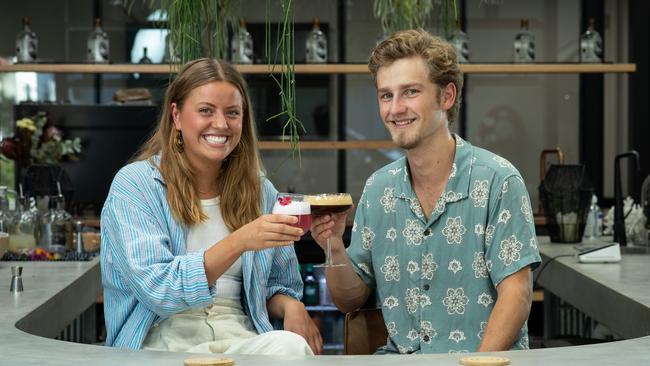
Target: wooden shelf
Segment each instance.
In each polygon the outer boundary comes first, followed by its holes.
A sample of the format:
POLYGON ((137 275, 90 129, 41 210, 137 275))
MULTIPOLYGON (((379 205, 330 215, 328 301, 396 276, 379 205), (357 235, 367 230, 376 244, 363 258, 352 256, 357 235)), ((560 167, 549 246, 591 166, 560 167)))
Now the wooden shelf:
MULTIPOLYGON (((508 74, 547 73, 628 73, 636 71, 636 64, 582 64, 574 63, 562 64, 558 63, 518 64, 494 63, 496 64, 462 64, 461 69, 468 74, 508 74)), ((0 72, 84 73, 136 73, 165 74, 175 70, 168 64, 23 64, 14 64, 12 65, 0 65, 0 72)), ((295 66, 295 72, 299 74, 367 74, 369 71, 366 64, 300 64, 295 66)), ((281 68, 277 65, 273 66, 261 64, 257 65, 235 65, 243 74, 269 74, 274 67, 273 72, 280 72, 281 68)))
POLYGON ((534 73, 628 73, 636 71, 636 64, 580 64, 576 63, 564 64, 548 63, 550 64, 462 64, 461 68, 466 74, 477 73, 515 74, 534 73))
MULTIPOLYGON (((337 150, 372 149, 398 149, 391 140, 372 140, 336 141, 331 141, 300 141, 300 148, 302 151, 309 150, 337 150)), ((259 146, 260 150, 289 150, 291 147, 289 142, 285 141, 260 141, 259 146)))

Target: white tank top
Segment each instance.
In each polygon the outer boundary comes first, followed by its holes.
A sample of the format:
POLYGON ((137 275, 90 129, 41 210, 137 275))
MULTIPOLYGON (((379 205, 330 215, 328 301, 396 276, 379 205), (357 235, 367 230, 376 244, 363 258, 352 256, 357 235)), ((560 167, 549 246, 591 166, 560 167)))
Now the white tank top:
MULTIPOLYGON (((204 248, 206 249, 217 243, 226 237, 230 232, 225 223, 221 214, 219 197, 200 201, 203 212, 207 215, 208 219, 200 224, 192 226, 189 231, 187 241, 187 249, 188 253, 197 251, 204 248)), ((214 292, 215 297, 236 300, 240 300, 241 287, 242 283, 242 274, 241 257, 237 259, 228 270, 217 279, 214 285, 214 292)))

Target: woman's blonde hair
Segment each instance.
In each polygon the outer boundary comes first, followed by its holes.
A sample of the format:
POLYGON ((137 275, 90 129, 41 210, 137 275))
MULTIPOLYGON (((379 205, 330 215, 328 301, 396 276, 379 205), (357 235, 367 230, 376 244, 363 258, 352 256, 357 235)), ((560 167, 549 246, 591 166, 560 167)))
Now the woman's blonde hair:
POLYGON ((455 85, 457 93, 454 105, 446 112, 450 124, 456 120, 460 107, 463 83, 463 74, 460 68, 456 51, 450 43, 439 37, 433 36, 421 29, 400 31, 396 32, 378 44, 372 52, 368 64, 372 76, 376 79, 379 68, 391 65, 395 61, 405 58, 420 57, 426 62, 429 70, 428 76, 430 81, 438 86, 438 102, 440 102, 441 90, 451 82, 455 85))
POLYGON ((225 81, 236 87, 242 96, 243 104, 243 115, 241 139, 229 156, 222 162, 217 182, 222 216, 228 228, 234 231, 261 215, 261 197, 260 164, 251 103, 244 78, 233 66, 222 60, 203 58, 185 64, 166 90, 162 114, 157 127, 149 139, 142 147, 135 160, 150 159, 160 153, 160 162, 158 168, 164 180, 167 190, 167 197, 174 219, 187 226, 198 224, 208 217, 201 210, 199 193, 195 187, 195 174, 182 150, 178 148, 177 141, 180 132, 175 129, 173 121, 171 104, 175 102, 180 110, 186 99, 195 88, 217 81, 225 81))

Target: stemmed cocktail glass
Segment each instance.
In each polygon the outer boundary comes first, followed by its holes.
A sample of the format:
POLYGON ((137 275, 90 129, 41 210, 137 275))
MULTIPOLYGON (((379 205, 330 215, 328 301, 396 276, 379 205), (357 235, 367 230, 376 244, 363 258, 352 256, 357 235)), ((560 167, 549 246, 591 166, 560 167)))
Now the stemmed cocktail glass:
MULTIPOLYGON (((309 195, 305 196, 305 201, 310 202, 311 212, 312 216, 322 216, 328 214, 333 214, 345 212, 352 206, 352 199, 350 194, 346 193, 325 193, 323 194, 309 195)), ((326 256, 325 263, 319 265, 315 265, 315 267, 332 267, 345 266, 345 264, 335 264, 332 262, 331 247, 331 239, 328 237, 327 242, 326 256)))

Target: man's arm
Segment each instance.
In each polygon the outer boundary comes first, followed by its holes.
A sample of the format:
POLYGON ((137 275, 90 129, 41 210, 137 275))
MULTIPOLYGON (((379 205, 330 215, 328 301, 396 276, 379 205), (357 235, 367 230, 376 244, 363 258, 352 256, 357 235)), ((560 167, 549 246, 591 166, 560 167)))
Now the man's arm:
POLYGON ((346 264, 343 266, 326 268, 327 285, 333 300, 339 310, 345 313, 353 311, 362 306, 368 298, 371 292, 369 288, 354 270, 345 248, 342 238, 345 228, 347 216, 347 212, 338 214, 320 216, 313 219, 311 229, 312 237, 325 251, 327 247, 327 240, 331 239, 331 252, 333 263, 342 264, 346 264))
POLYGON ((371 290, 353 269, 353 265, 347 256, 341 237, 331 238, 332 242, 332 258, 334 263, 343 263, 345 266, 326 268, 326 275, 328 287, 333 300, 339 310, 345 313, 353 311, 361 307, 367 300, 371 292, 371 290), (335 243, 335 241, 340 241, 340 243, 335 243))
POLYGON ((479 352, 501 351, 510 349, 515 341, 518 334, 524 323, 528 318, 530 312, 532 301, 532 289, 531 280, 532 276, 530 266, 525 267, 502 280, 497 287, 498 297, 490 316, 488 322, 483 338, 477 350, 479 352))

